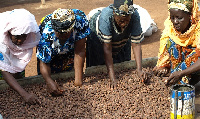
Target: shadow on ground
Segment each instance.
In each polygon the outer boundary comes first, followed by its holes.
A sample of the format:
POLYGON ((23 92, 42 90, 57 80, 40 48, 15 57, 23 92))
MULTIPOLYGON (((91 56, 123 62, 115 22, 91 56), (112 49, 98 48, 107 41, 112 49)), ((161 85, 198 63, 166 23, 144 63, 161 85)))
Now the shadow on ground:
POLYGON ((142 40, 142 45, 148 44, 159 41, 161 36, 161 32, 162 32, 159 28, 157 32, 152 34, 151 36, 147 37, 146 36, 143 42, 142 40))

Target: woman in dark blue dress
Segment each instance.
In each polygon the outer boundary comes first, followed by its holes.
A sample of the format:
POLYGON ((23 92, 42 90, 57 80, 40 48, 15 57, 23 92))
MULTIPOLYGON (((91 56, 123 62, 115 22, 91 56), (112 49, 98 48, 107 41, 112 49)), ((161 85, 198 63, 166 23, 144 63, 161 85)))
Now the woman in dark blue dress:
POLYGON ((106 64, 111 81, 115 82, 114 70, 113 63, 118 63, 131 60, 131 46, 132 46, 137 64, 137 71, 138 75, 142 81, 146 81, 146 73, 142 71, 142 67, 141 62, 142 59, 141 42, 144 38, 144 37, 140 23, 140 18, 138 13, 136 9, 134 9, 132 0, 114 0, 114 4, 111 5, 101 10, 100 10, 91 17, 90 22, 91 33, 88 37, 87 41, 86 56, 86 63, 87 67, 93 66, 102 65, 106 64))

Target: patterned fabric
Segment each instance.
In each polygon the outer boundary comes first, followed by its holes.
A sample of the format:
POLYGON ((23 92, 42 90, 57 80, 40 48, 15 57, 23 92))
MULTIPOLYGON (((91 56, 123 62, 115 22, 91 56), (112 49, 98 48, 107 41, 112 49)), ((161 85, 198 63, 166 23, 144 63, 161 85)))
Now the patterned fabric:
MULTIPOLYGON (((177 44, 171 39, 168 39, 165 49, 163 54, 161 54, 160 59, 164 59, 164 58, 168 57, 168 62, 163 63, 163 66, 166 67, 171 68, 171 73, 175 72, 176 71, 181 71, 194 64, 200 57, 200 49, 198 49, 194 47, 190 46, 184 47, 177 44)), ((189 83, 191 76, 184 76, 180 82, 181 83, 189 83)))
POLYGON ((131 42, 134 43, 140 43, 144 38, 144 37, 140 23, 140 18, 138 12, 136 11, 131 15, 131 19, 128 26, 126 28, 123 32, 118 31, 115 25, 114 19, 113 16, 113 11, 112 7, 109 6, 98 12, 90 19, 90 23, 91 33, 87 39, 86 61, 88 62, 86 64, 89 68, 89 66, 93 66, 100 65, 104 64, 104 58, 103 54, 102 43, 108 43, 112 42, 112 51, 113 59, 114 63, 117 63, 129 60, 131 55, 129 51, 131 51, 131 42))
POLYGON ((171 68, 171 73, 175 71, 182 70, 183 70, 196 62, 196 61, 199 57, 200 45, 200 26, 199 15, 198 6, 196 6, 197 2, 198 1, 194 0, 194 4, 193 2, 194 7, 198 7, 192 9, 197 11, 192 11, 192 16, 196 16, 195 18, 191 17, 192 22, 193 21, 190 28, 183 34, 179 32, 176 31, 169 17, 166 20, 164 24, 165 24, 165 28, 163 32, 162 36, 160 40, 160 47, 158 55, 158 58, 157 67, 164 67, 171 68))
POLYGON ((196 24, 199 20, 199 15, 200 17, 199 13, 200 14, 198 10, 199 8, 198 4, 198 0, 168 0, 168 8, 171 9, 169 8, 174 8, 189 12, 190 14, 191 12, 191 20, 192 24, 196 24))
POLYGON ((75 22, 75 17, 74 13, 72 9, 62 9, 58 8, 60 9, 55 10, 52 15, 52 26, 55 31, 60 32, 69 32, 74 28, 75 22))
POLYGON ((55 35, 54 30, 52 27, 51 22, 52 14, 47 15, 46 17, 42 19, 42 22, 39 27, 40 28, 41 38, 38 46, 37 47, 37 51, 36 55, 38 59, 45 63, 49 63, 51 64, 52 72, 57 72, 71 70, 73 66, 74 60, 74 46, 75 42, 79 40, 88 37, 86 36, 90 34, 89 24, 87 20, 86 15, 80 10, 76 9, 72 9, 75 15, 75 19, 76 21, 73 32, 72 32, 70 36, 64 44, 65 45, 61 45, 59 42, 59 40, 55 35), (58 63, 61 62, 63 62, 62 66, 58 65, 55 64, 58 63), (52 66, 58 67, 62 67, 60 68, 52 68, 52 66), (59 62, 58 61, 54 59, 56 58, 60 59, 59 60, 59 62), (58 56, 62 57, 63 58, 59 58, 60 57, 58 56), (55 69, 56 71, 52 70, 55 69), (66 55, 65 56, 65 57, 62 56, 66 55))
POLYGON ((131 0, 114 0, 114 4, 110 6, 113 8, 113 9, 116 15, 125 16, 131 14, 133 14, 135 10, 133 6, 133 1, 131 0))
POLYGON ((192 12, 193 4, 193 0, 169 0, 169 6, 168 4, 169 9, 179 9, 184 11, 192 13, 190 12, 192 12))

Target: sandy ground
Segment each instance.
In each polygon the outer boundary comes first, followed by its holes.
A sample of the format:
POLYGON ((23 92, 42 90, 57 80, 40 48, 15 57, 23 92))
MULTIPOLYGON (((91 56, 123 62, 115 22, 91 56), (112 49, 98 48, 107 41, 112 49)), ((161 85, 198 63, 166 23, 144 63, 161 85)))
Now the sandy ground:
MULTIPOLYGON (((88 15, 89 11, 95 8, 108 6, 108 5, 113 3, 113 0, 46 0, 46 4, 45 5, 41 5, 41 1, 39 0, 1 0, 0 3, 0 12, 4 12, 10 10, 12 10, 18 8, 24 8, 28 10, 35 15, 35 17, 39 25, 39 23, 42 17, 48 14, 53 12, 55 9, 60 8, 74 8, 79 9, 83 11, 88 15)), ((159 47, 159 39, 164 28, 163 24, 165 19, 166 19, 168 14, 167 9, 167 0, 134 0, 134 3, 139 5, 144 8, 147 9, 150 14, 152 18, 156 23, 158 27, 158 31, 151 36, 146 38, 145 39, 142 44, 142 53, 143 58, 153 57, 157 56, 158 51, 159 47)), ((36 63, 35 48, 34 51, 33 56, 31 61, 26 68, 26 76, 32 76, 37 75, 37 68, 36 63)), ((200 110, 200 104, 199 93, 197 93, 196 98, 196 109, 200 110)), ((199 90, 200 89, 195 90, 198 92, 199 90)), ((131 58, 134 59, 134 57, 131 58)))

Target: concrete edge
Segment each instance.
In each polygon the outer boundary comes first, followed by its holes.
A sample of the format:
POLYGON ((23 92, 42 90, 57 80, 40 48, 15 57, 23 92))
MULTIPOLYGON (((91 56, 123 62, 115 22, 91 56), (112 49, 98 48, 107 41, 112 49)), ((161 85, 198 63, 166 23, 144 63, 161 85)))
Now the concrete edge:
MULTIPOLYGON (((135 60, 130 60, 132 61, 127 61, 120 63, 118 63, 114 64, 114 67, 115 71, 118 71, 126 69, 131 69, 136 68, 136 64, 135 60)), ((85 72, 85 76, 90 76, 96 74, 94 73, 99 73, 101 72, 106 73, 107 71, 107 69, 105 65, 102 65, 98 66, 94 66, 86 68, 85 72)), ((142 59, 142 66, 145 67, 155 66, 157 62, 158 58, 156 57, 150 57, 152 58, 148 58, 142 59)))
MULTIPOLYGON (((32 76, 23 78, 21 79, 17 79, 18 83, 22 86, 30 84, 39 83, 43 83, 44 81, 43 77, 40 75, 35 75, 37 76, 32 76)), ((132 61, 127 61, 120 63, 118 63, 114 64, 115 71, 118 71, 126 69, 131 69, 136 68, 136 64, 135 60, 130 60, 132 61)), ((107 71, 107 69, 105 65, 101 65, 99 66, 94 66, 87 68, 86 68, 85 72, 85 76, 89 76, 102 72, 102 73, 106 73, 107 71)), ((70 72, 65 72, 54 74, 52 74, 52 78, 55 79, 62 78, 60 79, 73 78, 74 76, 74 71, 68 71, 70 72)), ((152 57, 148 58, 142 59, 142 66, 145 67, 155 66, 158 58, 156 57, 152 57)), ((9 86, 4 80, 0 80, 0 90, 3 90, 9 87, 9 86)))

